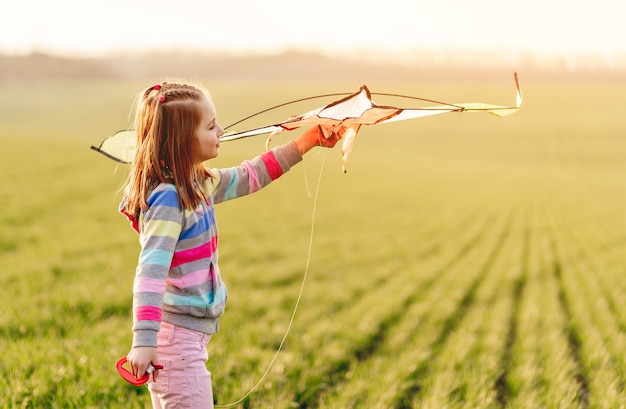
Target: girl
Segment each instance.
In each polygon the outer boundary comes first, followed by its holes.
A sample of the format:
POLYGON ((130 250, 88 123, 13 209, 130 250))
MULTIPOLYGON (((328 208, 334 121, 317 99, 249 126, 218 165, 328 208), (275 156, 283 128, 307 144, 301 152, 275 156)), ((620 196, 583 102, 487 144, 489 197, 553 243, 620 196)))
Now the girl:
POLYGON ((236 167, 225 169, 208 169, 202 163, 218 155, 220 137, 224 132, 217 122, 216 111, 207 91, 191 84, 165 82, 148 88, 139 95, 135 124, 138 139, 136 153, 130 172, 120 211, 127 216, 139 236, 141 248, 133 290, 133 345, 127 357, 133 375, 139 379, 152 366, 162 365, 163 369, 154 372, 149 387, 154 408, 213 408, 213 400, 210 372, 205 368, 208 357, 206 346, 212 335, 218 331, 219 319, 224 310, 228 293, 219 272, 217 247, 218 237, 214 209, 215 204, 255 192, 279 177, 302 159, 302 155, 315 146, 333 147, 343 134, 343 128, 335 131, 329 128, 313 127, 293 141, 265 153, 236 167))

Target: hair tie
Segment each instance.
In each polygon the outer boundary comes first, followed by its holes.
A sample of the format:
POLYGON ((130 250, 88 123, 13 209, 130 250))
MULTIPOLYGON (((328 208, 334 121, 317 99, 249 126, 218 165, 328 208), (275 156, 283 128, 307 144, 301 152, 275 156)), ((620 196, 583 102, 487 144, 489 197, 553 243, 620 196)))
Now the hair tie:
POLYGON ((160 84, 157 84, 153 86, 152 89, 155 90, 160 90, 161 86, 160 84))
POLYGON ((164 102, 165 101, 165 97, 164 96, 160 96, 159 99, 160 102, 164 102))

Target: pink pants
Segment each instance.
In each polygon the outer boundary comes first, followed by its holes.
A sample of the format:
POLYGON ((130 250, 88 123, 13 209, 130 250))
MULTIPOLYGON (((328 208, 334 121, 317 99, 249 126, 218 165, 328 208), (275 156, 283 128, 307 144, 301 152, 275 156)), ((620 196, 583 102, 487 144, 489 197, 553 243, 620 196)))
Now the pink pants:
POLYGON ((148 384, 154 409, 180 409, 184 408, 195 409, 213 409, 213 399, 211 375, 206 366, 208 359, 208 352, 206 347, 212 335, 202 333, 162 322, 158 337, 158 352, 159 362, 164 368, 158 371, 157 382, 152 382, 152 377, 148 384))

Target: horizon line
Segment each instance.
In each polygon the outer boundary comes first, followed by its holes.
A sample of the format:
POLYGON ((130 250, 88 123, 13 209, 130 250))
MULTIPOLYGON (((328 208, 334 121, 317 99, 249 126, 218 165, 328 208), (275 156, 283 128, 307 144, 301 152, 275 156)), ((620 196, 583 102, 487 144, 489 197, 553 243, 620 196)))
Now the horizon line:
POLYGON ((357 49, 351 52, 333 51, 299 47, 284 47, 260 50, 237 50, 221 48, 174 48, 162 47, 117 49, 99 53, 68 52, 43 48, 17 52, 5 50, 0 46, 0 56, 15 57, 25 57, 33 55, 46 55, 51 57, 73 59, 103 59, 125 57, 146 57, 167 54, 173 55, 204 56, 213 54, 220 57, 241 58, 252 58, 273 57, 292 54, 315 55, 349 61, 362 61, 372 64, 391 61, 402 66, 413 67, 417 64, 429 66, 460 65, 479 68, 493 65, 506 66, 530 65, 548 68, 557 66, 575 70, 580 69, 596 69, 600 68, 618 71, 626 70, 626 51, 609 55, 600 51, 569 51, 560 53, 531 50, 503 50, 499 48, 460 48, 456 47, 434 48, 422 47, 409 50, 388 50, 380 51, 374 47, 357 49))

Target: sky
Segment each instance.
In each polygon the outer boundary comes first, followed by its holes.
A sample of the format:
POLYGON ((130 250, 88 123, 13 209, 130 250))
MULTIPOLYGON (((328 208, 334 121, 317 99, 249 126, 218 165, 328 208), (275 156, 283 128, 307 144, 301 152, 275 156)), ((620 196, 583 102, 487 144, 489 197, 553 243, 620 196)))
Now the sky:
POLYGON ((567 55, 574 53, 598 54, 599 58, 610 62, 626 54, 626 0, 620 0, 444 0, 319 0, 309 1, 263 0, 0 0, 0 53, 17 54, 44 52, 66 56, 104 56, 113 52, 143 52, 157 50, 179 50, 242 53, 278 52, 292 50, 364 56, 371 59, 384 58, 389 54, 408 57, 415 50, 479 50, 513 53, 531 52, 540 54, 567 55))

